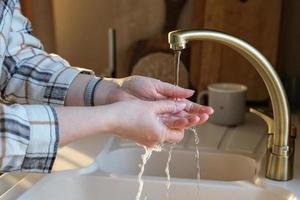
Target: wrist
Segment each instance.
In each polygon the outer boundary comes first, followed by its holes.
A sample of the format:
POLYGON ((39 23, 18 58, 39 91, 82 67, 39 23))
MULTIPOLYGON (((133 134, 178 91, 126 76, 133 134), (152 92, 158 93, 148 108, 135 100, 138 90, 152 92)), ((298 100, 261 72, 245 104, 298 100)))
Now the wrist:
POLYGON ((109 95, 111 92, 112 91, 120 87, 121 85, 121 80, 123 79, 107 78, 103 78, 103 80, 96 86, 94 96, 94 102, 96 106, 99 105, 103 105, 111 103, 109 99, 109 95))
POLYGON ((97 109, 95 113, 96 116, 95 116, 97 120, 94 122, 96 123, 99 125, 98 128, 100 130, 107 133, 111 133, 115 134, 120 135, 120 130, 122 126, 121 122, 123 121, 119 119, 120 113, 120 109, 118 105, 120 103, 115 103, 107 105, 93 107, 97 109), (98 123, 96 122, 102 121, 104 123, 98 123))
POLYGON ((94 117, 94 123, 96 124, 97 132, 112 133, 115 131, 116 124, 117 120, 114 113, 112 110, 110 105, 106 105, 102 106, 96 106, 92 108, 94 110, 92 110, 94 117))
POLYGON ((67 95, 65 101, 65 106, 83 106, 84 104, 84 92, 87 85, 89 81, 93 76, 91 75, 83 74, 79 74, 74 80, 68 90, 67 95))
POLYGON ((75 141, 92 135, 104 133, 112 133, 115 129, 114 127, 116 123, 114 115, 110 113, 110 108, 106 106, 98 106, 96 107, 55 107, 56 112, 58 120, 59 129, 60 145, 64 145, 73 141, 75 141))
POLYGON ((94 99, 95 99, 94 96, 96 87, 103 79, 103 77, 94 77, 90 79, 85 89, 84 96, 84 105, 87 106, 95 106, 94 99))

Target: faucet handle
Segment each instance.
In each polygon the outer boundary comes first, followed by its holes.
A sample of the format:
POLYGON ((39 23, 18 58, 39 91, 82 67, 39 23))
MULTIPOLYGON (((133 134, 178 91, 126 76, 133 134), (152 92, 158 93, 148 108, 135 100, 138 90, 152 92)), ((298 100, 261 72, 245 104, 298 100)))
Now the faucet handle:
POLYGON ((274 134, 274 119, 265 114, 261 112, 256 109, 252 108, 249 109, 250 112, 255 114, 263 119, 266 123, 268 127, 268 134, 274 134))

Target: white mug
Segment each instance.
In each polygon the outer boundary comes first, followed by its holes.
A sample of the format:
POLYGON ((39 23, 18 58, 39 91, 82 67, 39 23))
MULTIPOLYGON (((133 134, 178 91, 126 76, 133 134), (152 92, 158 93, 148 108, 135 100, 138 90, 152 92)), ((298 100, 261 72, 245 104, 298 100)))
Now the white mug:
POLYGON ((199 104, 203 104, 204 97, 208 95, 208 105, 212 107, 215 111, 213 115, 210 117, 210 121, 216 124, 223 125, 232 126, 237 125, 243 122, 245 117, 246 97, 247 88, 245 85, 233 83, 215 83, 208 86, 208 90, 203 91, 198 94, 197 101, 199 104))

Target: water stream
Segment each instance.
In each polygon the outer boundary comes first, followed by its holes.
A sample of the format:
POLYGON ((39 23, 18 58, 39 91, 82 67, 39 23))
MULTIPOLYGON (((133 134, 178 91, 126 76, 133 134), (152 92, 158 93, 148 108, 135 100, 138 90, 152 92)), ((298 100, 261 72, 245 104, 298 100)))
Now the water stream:
POLYGON ((179 84, 179 77, 180 65, 180 61, 181 51, 175 51, 174 56, 174 86, 178 86, 179 84))
MULTIPOLYGON (((173 67, 174 75, 174 84, 173 94, 175 94, 175 87, 179 85, 179 77, 180 61, 181 51, 175 51, 174 54, 174 69, 173 67)), ((171 184, 170 175, 170 163, 172 155, 172 151, 175 146, 175 144, 171 144, 170 148, 168 151, 168 157, 166 165, 165 172, 167 177, 166 190, 167 188, 166 195, 166 199, 168 200, 169 198, 169 192, 171 184)), ((176 101, 178 100, 177 98, 176 101)))
POLYGON ((199 149, 198 145, 200 140, 199 139, 198 133, 197 132, 196 127, 193 127, 188 130, 190 130, 194 133, 195 149, 196 153, 195 151, 195 157, 197 172, 197 193, 198 197, 200 195, 199 190, 200 192, 200 184, 199 186, 200 180, 200 158, 199 149))
POLYGON ((169 198, 169 192, 171 184, 171 182, 170 177, 171 179, 170 172, 170 163, 172 155, 173 148, 175 147, 175 144, 171 144, 170 148, 168 152, 168 157, 166 166, 165 171, 167 177, 166 190, 167 188, 166 195, 166 199, 168 200, 169 198))
MULTIPOLYGON (((161 150, 161 146, 158 145, 152 148, 148 148, 144 146, 145 153, 141 156, 142 160, 142 163, 140 167, 141 169, 139 175, 138 173, 138 178, 139 186, 138 191, 136 196, 136 200, 140 200, 141 195, 143 190, 144 182, 142 179, 142 176, 144 172, 145 166, 147 162, 151 156, 153 152, 153 151, 160 152, 161 150)), ((145 199, 147 199, 147 196, 145 196, 145 199)))
MULTIPOLYGON (((145 152, 142 156, 142 163, 140 167, 141 169, 139 174, 138 175, 139 188, 136 196, 136 200, 140 200, 144 184, 144 181, 142 180, 142 176, 144 172, 145 166, 147 162, 151 156, 153 151, 161 152, 162 146, 157 146, 154 148, 150 148, 144 147, 145 151, 145 152)), ((195 146, 196 153, 195 151, 195 157, 197 172, 197 178, 198 182, 197 186, 198 190, 197 191, 199 197, 199 191, 200 171, 199 150, 198 146, 199 142, 199 138, 195 127, 194 127, 189 129, 189 130, 193 132, 194 136, 195 146)), ((168 156, 165 171, 167 177, 166 190, 167 188, 166 195, 166 199, 168 200, 169 198, 169 194, 171 183, 170 168, 170 164, 172 156, 172 152, 175 146, 175 144, 171 144, 169 149, 168 150, 168 156)), ((175 93, 175 86, 178 86, 179 82, 179 73, 180 59, 181 51, 175 51, 174 56, 174 89, 173 93, 175 93)), ((147 196, 145 196, 144 200, 147 200, 147 196)), ((176 101, 178 100, 177 98, 176 101)))

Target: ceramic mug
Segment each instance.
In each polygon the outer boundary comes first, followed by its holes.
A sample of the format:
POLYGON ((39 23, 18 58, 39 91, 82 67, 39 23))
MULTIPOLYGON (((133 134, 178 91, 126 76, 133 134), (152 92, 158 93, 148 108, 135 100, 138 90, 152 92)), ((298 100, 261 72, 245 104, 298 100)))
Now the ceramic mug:
POLYGON ((243 122, 245 117, 246 97, 247 88, 245 85, 233 83, 215 83, 208 86, 208 90, 203 91, 198 94, 197 101, 198 103, 203 104, 205 95, 208 97, 208 105, 214 108, 215 112, 210 118, 210 122, 217 124, 222 125, 232 126, 237 125, 243 122))

